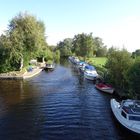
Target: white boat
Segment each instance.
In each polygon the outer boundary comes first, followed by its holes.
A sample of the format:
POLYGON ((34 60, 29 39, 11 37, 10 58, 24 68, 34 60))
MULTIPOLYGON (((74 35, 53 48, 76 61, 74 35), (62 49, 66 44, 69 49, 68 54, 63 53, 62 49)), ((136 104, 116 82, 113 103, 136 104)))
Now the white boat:
POLYGON ((88 65, 86 62, 81 65, 79 67, 80 72, 84 73, 85 67, 86 66, 88 65))
POLYGON ((52 70, 56 67, 55 66, 54 64, 46 64, 45 68, 44 69, 48 70, 52 70))
POLYGON ((114 88, 110 85, 102 83, 97 83, 99 84, 95 84, 95 86, 98 90, 108 93, 113 94, 114 90, 114 88))
POLYGON ((87 65, 86 67, 85 65, 84 73, 84 77, 89 80, 97 80, 95 79, 99 76, 98 75, 94 67, 89 65, 87 65))
POLYGON ((70 58, 68 58, 70 62, 72 62, 74 64, 78 64, 79 60, 80 61, 78 57, 70 56, 68 57, 70 58))
POLYGON ((79 61, 77 64, 77 68, 80 70, 84 71, 85 66, 88 65, 87 63, 83 61, 79 61))
POLYGON ((70 56, 68 57, 69 61, 73 63, 74 57, 75 56, 70 56))
POLYGON ((124 100, 120 103, 115 100, 116 99, 111 99, 110 104, 111 104, 111 108, 114 115, 121 125, 122 125, 129 130, 138 134, 140 134, 140 101, 136 100, 129 100, 131 99, 124 100))
POLYGON ((73 63, 75 64, 79 64, 77 63, 80 62, 80 61, 78 57, 74 57, 73 63))

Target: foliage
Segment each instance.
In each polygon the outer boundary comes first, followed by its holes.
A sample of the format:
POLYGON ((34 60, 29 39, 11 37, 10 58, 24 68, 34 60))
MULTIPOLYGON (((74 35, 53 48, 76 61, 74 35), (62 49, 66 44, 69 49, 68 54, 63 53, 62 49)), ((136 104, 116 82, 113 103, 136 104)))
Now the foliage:
POLYGON ((2 58, 0 60, 0 64, 1 64, 0 68, 0 72, 4 72, 8 71, 17 70, 20 68, 20 64, 22 59, 24 60, 24 66, 28 65, 28 63, 30 59, 35 57, 39 54, 38 52, 43 50, 43 49, 47 47, 47 44, 45 38, 45 27, 43 22, 42 21, 38 21, 35 17, 26 13, 20 13, 11 20, 9 24, 9 27, 6 33, 5 34, 0 36, 0 53, 2 58))
POLYGON ((107 61, 106 65, 105 65, 108 71, 108 75, 111 82, 112 83, 114 84, 116 88, 122 91, 125 91, 123 90, 127 89, 128 81, 127 72, 131 66, 132 65, 132 61, 130 53, 126 52, 128 51, 124 49, 122 50, 118 50, 116 49, 109 53, 107 61))
POLYGON ((105 57, 107 54, 107 48, 102 41, 102 39, 98 37, 95 37, 94 39, 94 43, 96 50, 96 56, 99 57, 105 57))
POLYGON ((62 57, 66 57, 72 55, 71 49, 72 47, 72 39, 68 38, 64 39, 64 40, 59 42, 57 45, 57 49, 61 50, 60 51, 61 58, 62 57))
POLYGON ((135 58, 139 56, 140 56, 140 49, 137 49, 136 51, 132 53, 132 57, 135 58))
POLYGON ((48 47, 51 51, 55 51, 57 47, 58 46, 52 45, 48 45, 48 47))
POLYGON ((132 96, 140 99, 140 85, 139 87, 140 79, 140 57, 136 58, 136 59, 134 63, 131 67, 128 72, 129 81, 130 87, 130 92, 132 96))
POLYGON ((60 60, 60 52, 61 51, 57 50, 55 52, 54 58, 55 62, 59 62, 60 60))
MULTIPOLYGON (((14 44, 11 42, 11 38, 6 36, 7 35, 1 35, 0 40, 0 72, 8 72, 10 70, 17 70, 19 68, 20 62, 22 56, 19 49, 16 47, 11 46, 14 44)), ((11 36, 12 38, 12 35, 11 36)))
POLYGON ((21 48, 25 51, 28 52, 31 57, 32 54, 40 49, 46 45, 45 36, 45 27, 43 22, 42 21, 38 21, 34 16, 29 15, 26 13, 23 14, 21 13, 15 17, 10 21, 9 28, 9 33, 10 35, 13 34, 13 38, 15 38, 16 42, 16 43, 13 42, 13 39, 12 41, 14 44, 15 45, 16 44, 19 49, 19 47, 21 48))
POLYGON ((53 64, 53 60, 47 60, 47 64, 53 64))
POLYGON ((54 55, 52 51, 50 49, 46 49, 44 52, 44 57, 45 61, 52 60, 54 59, 53 56, 54 55))
POLYGON ((86 34, 82 33, 82 34, 75 35, 75 37, 73 39, 73 46, 72 50, 77 56, 88 57, 92 57, 94 53, 95 47, 93 43, 94 42, 91 32, 90 34, 86 34))
POLYGON ((117 51, 117 48, 116 48, 113 46, 109 48, 107 54, 107 56, 111 55, 113 52, 117 51))
POLYGON ((75 55, 81 57, 85 59, 90 57, 97 56, 103 57, 107 55, 107 48, 102 41, 102 39, 98 37, 93 38, 92 33, 88 34, 82 33, 83 34, 79 34, 75 35, 73 39, 67 38, 62 41, 61 41, 58 43, 56 48, 55 49, 55 50, 59 49, 60 51, 61 58, 62 57, 67 57, 71 55, 75 55))

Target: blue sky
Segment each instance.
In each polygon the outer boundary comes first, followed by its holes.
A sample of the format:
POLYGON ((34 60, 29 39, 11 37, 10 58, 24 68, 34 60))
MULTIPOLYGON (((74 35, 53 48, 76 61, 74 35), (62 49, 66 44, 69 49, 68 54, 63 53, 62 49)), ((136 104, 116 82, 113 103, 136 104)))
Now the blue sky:
POLYGON ((65 38, 70 37, 74 37, 74 35, 83 32, 88 33, 92 32, 94 36, 98 36, 102 38, 104 43, 109 47, 113 45, 117 47, 124 47, 128 49, 128 51, 133 51, 140 48, 139 35, 140 37, 140 0, 0 0, 1 4, 0 5, 0 34, 4 31, 8 25, 9 21, 20 12, 24 12, 26 11, 35 16, 40 20, 44 21, 46 28, 46 35, 48 36, 47 40, 48 44, 56 44, 65 38))

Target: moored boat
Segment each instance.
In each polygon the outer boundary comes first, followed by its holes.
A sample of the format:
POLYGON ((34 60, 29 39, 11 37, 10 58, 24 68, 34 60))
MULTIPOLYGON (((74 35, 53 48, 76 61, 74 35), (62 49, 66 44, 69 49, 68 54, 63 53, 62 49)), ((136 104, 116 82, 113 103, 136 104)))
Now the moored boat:
POLYGON ((74 57, 73 62, 74 64, 78 64, 79 60, 80 61, 78 57, 74 57))
POLYGON ((98 90, 108 93, 113 94, 114 90, 114 88, 110 85, 102 83, 97 83, 99 84, 95 84, 95 86, 98 90))
POLYGON ((70 56, 68 57, 69 61, 73 63, 74 59, 74 56, 70 56))
POLYGON ((116 99, 111 99, 110 102, 112 111, 114 115, 120 124, 132 132, 134 132, 138 134, 140 134, 140 101, 138 100, 129 100, 131 99, 124 100, 120 103, 115 100, 116 99))
POLYGON ((84 73, 85 67, 86 66, 88 65, 86 62, 84 63, 83 64, 79 66, 79 69, 81 73, 84 73))
POLYGON ((73 56, 69 56, 69 58, 68 58, 70 62, 72 62, 74 64, 78 64, 79 60, 80 61, 78 57, 73 56))
POLYGON ((44 69, 48 70, 52 70, 56 67, 55 66, 54 64, 46 64, 45 68, 44 69))
POLYGON ((84 69, 84 77, 89 80, 96 80, 96 79, 98 76, 98 74, 93 66, 89 65, 86 65, 84 69))

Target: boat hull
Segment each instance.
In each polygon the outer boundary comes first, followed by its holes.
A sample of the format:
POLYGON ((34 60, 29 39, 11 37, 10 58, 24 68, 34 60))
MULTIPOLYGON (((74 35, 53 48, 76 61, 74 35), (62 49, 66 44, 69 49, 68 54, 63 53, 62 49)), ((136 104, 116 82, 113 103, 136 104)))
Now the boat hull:
POLYGON ((54 70, 55 66, 54 64, 48 64, 50 65, 47 65, 43 68, 46 70, 54 70))
POLYGON ((115 99, 111 99, 110 101, 111 109, 115 117, 121 125, 127 129, 128 130, 136 134, 140 134, 140 123, 138 123, 137 122, 137 125, 135 121, 132 121, 128 120, 121 115, 120 106, 120 105, 115 99))
POLYGON ((54 68, 43 68, 46 70, 54 70, 54 68))
POLYGON ((84 77, 89 80, 96 80, 97 76, 89 75, 88 75, 84 73, 84 77))
POLYGON ((101 88, 96 85, 95 86, 96 88, 101 91, 104 92, 111 94, 113 94, 114 90, 114 89, 109 87, 105 87, 101 88))

